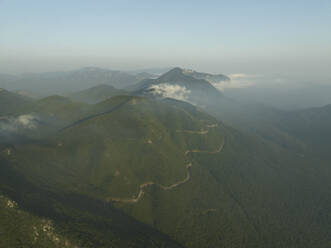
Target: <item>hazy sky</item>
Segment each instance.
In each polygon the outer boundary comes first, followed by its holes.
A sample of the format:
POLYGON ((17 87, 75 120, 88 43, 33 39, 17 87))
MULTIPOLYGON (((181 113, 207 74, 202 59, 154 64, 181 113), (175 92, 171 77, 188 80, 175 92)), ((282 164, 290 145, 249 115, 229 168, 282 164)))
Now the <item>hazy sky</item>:
POLYGON ((303 73, 324 77, 330 75, 331 59, 331 0, 300 0, 256 1, 252 0, 238 1, 201 1, 143 0, 137 1, 73 0, 0 0, 0 73, 12 73, 28 71, 63 70, 86 66, 98 66, 116 69, 131 69, 148 67, 181 66, 214 72, 231 73, 275 73, 299 75, 303 73))

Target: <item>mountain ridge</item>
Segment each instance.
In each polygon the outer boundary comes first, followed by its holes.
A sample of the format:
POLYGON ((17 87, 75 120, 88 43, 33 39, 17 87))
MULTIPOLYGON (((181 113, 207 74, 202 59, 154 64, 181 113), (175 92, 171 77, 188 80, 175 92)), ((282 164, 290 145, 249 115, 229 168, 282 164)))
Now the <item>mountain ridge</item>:
POLYGON ((69 96, 72 100, 84 102, 92 104, 100 102, 105 100, 108 98, 119 95, 125 95, 129 93, 124 90, 121 90, 114 87, 110 85, 105 84, 101 84, 96 86, 74 93, 69 96))

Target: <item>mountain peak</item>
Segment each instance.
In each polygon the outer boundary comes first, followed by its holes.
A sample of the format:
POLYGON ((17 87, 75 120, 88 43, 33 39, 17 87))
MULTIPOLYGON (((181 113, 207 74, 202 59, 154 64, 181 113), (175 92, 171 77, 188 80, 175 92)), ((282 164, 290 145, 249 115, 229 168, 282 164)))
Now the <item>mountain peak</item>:
POLYGON ((179 75, 183 74, 184 69, 183 71, 183 69, 179 67, 176 67, 172 69, 164 74, 162 75, 179 75))
POLYGON ((155 80, 148 80, 141 83, 140 89, 137 94, 148 95, 155 96, 163 98, 171 98, 195 104, 199 104, 204 105, 209 102, 211 98, 217 101, 222 97, 222 93, 214 87, 212 83, 205 77, 195 77, 196 72, 192 71, 194 70, 183 69, 179 67, 175 67, 155 80))
MULTIPOLYGON (((166 81, 179 82, 177 81, 184 82, 189 82, 187 81, 193 82, 197 81, 197 79, 188 75, 184 73, 185 71, 185 70, 179 67, 176 67, 161 76, 158 80, 161 81, 166 81)), ((201 81, 203 83, 209 83, 206 81, 198 80, 201 81)))
POLYGON ((191 69, 185 69, 178 67, 176 67, 161 76, 160 79, 165 80, 170 80, 168 81, 175 80, 183 80, 185 81, 189 79, 194 79, 196 80, 208 82, 212 84, 216 84, 222 81, 228 81, 231 79, 225 75, 221 74, 213 74, 201 72, 198 72, 191 69))

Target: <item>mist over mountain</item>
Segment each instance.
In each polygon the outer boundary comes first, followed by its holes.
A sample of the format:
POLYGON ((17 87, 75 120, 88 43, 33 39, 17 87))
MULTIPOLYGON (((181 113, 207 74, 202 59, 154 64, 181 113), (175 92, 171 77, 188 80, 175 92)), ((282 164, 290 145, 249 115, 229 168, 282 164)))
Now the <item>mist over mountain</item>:
POLYGON ((88 88, 102 84, 106 84, 120 89, 136 83, 150 74, 140 74, 134 75, 121 71, 117 71, 92 67, 87 67, 78 70, 38 73, 20 74, 22 75, 14 76, 0 75, 0 86, 10 90, 27 90, 41 94, 56 94, 70 92, 88 88))
POLYGON ((274 84, 268 85, 259 84, 248 87, 234 88, 228 88, 224 90, 226 95, 243 103, 262 103, 266 105, 272 106, 279 109, 288 110, 296 110, 313 107, 321 107, 330 103, 331 90, 331 86, 327 83, 321 84, 317 83, 311 84, 296 82, 293 78, 294 82, 289 82, 289 85, 279 84, 274 84))
MULTIPOLYGON (((25 82, 25 90, 34 92, 39 84, 49 85, 52 93, 36 100, 4 89, 0 90, 0 204, 1 230, 6 236, 0 243, 3 247, 20 247, 21 243, 38 247, 185 247, 190 248, 213 247, 309 247, 325 248, 329 244, 331 235, 329 210, 331 206, 330 163, 331 118, 330 105, 315 108, 287 111, 245 99, 232 98, 227 95, 228 89, 220 90, 219 85, 231 84, 231 78, 221 74, 209 74, 176 67, 160 75, 140 72, 134 73, 117 72, 92 68, 76 71, 39 74, 32 77, 41 79, 34 82, 31 75, 21 76, 12 86, 25 82), (20 228, 13 231, 13 218, 20 228), (58 96, 52 90, 64 92, 58 96)), ((253 90, 253 86, 235 90, 253 90)))
POLYGON ((147 96, 147 95, 152 96, 164 98, 172 98, 189 102, 195 104, 199 104, 203 105, 211 99, 217 99, 222 97, 222 93, 215 88, 210 81, 214 80, 230 80, 225 76, 221 75, 215 75, 199 73, 189 70, 179 68, 175 68, 155 79, 145 80, 130 88, 128 88, 136 94, 147 96))
POLYGON ((230 81, 230 78, 224 75, 220 74, 211 74, 207 73, 197 72, 193 70, 184 69, 183 72, 185 75, 189 75, 190 76, 197 79, 203 79, 211 83, 212 84, 217 84, 223 81, 230 81))
POLYGON ((155 76, 159 76, 171 70, 173 68, 169 67, 164 67, 166 68, 149 68, 134 70, 127 71, 128 73, 136 75, 139 74, 143 73, 144 74, 148 73, 147 74, 155 76))

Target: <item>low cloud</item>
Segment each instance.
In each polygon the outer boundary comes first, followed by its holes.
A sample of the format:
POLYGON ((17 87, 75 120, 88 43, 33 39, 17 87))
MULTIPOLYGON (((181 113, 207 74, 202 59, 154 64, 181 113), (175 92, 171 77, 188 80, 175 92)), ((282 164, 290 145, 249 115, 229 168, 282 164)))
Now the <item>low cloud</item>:
POLYGON ((171 98, 183 101, 187 101, 188 103, 189 94, 190 96, 191 91, 182 86, 178 85, 173 85, 165 83, 163 84, 153 85, 149 87, 149 89, 153 95, 159 96, 165 98, 171 98))
POLYGON ((241 79, 252 79, 261 78, 262 76, 263 75, 250 74, 240 73, 236 73, 234 74, 230 74, 229 76, 232 80, 241 79))
POLYGON ((230 74, 229 76, 231 80, 229 81, 223 81, 216 83, 215 83, 212 85, 221 91, 223 91, 228 88, 243 88, 250 87, 256 85, 257 81, 263 76, 259 75, 253 75, 241 73, 238 73, 234 74, 230 74))
POLYGON ((20 130, 29 130, 37 128, 39 119, 36 115, 32 114, 25 114, 27 115, 22 115, 15 117, 10 116, 6 116, 0 117, 0 132, 10 132, 8 133, 16 132, 20 130))

